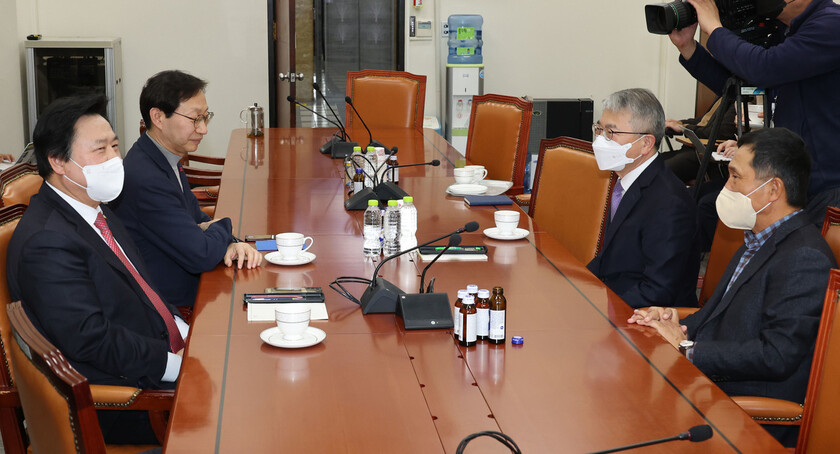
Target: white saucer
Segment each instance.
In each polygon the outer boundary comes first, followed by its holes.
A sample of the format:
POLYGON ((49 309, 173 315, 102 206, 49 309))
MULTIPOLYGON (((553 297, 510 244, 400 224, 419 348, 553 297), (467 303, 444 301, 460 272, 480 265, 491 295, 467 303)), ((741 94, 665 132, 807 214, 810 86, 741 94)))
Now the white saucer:
POLYGON ((285 340, 282 333, 277 326, 276 326, 265 330, 260 333, 260 338, 266 343, 275 347, 288 348, 303 348, 315 345, 323 341, 327 334, 321 329, 309 326, 303 334, 303 338, 299 340, 285 340))
POLYGON ((298 257, 291 259, 283 259, 279 252, 275 251, 265 255, 265 259, 275 265, 294 266, 306 264, 312 262, 316 258, 315 254, 303 250, 298 257))
POLYGON ((497 227, 492 227, 484 230, 483 233, 488 237, 499 240, 517 240, 525 238, 529 235, 530 232, 527 229, 517 228, 510 234, 501 234, 497 227))
POLYGON ((487 189, 484 195, 499 195, 503 194, 513 186, 513 181, 491 180, 486 180, 486 179, 479 182, 478 184, 486 187, 487 189))
POLYGON ((488 190, 487 186, 479 184, 456 184, 451 185, 445 190, 449 194, 455 196, 475 195, 484 194, 488 190))

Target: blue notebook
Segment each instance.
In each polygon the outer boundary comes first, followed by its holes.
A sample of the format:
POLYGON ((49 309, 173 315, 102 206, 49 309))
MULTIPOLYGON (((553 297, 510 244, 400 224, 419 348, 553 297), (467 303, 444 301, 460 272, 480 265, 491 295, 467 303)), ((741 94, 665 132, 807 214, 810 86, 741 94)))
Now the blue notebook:
POLYGON ((468 206, 482 206, 495 205, 499 206, 504 205, 509 205, 513 204, 512 200, 506 195, 470 195, 464 197, 465 203, 468 206))

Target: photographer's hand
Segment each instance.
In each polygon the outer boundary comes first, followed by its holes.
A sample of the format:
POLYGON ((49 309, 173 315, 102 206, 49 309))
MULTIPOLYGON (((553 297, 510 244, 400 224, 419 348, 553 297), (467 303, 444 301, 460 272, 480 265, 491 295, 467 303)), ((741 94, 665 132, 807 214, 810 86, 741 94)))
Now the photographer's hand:
POLYGON ((696 49, 697 43, 694 38, 697 28, 697 23, 696 23, 680 30, 674 30, 668 35, 672 42, 678 49, 681 55, 685 60, 689 60, 692 56, 696 49))
POLYGON ((699 24, 702 31, 708 35, 709 35, 716 29, 722 27, 719 11, 714 0, 687 0, 696 9, 699 24))

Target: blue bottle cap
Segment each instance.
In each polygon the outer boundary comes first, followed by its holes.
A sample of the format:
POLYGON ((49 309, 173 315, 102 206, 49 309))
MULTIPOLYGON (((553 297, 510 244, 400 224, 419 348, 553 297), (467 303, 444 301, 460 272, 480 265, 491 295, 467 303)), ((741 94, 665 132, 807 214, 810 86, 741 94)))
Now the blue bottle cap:
POLYGON ((516 345, 520 345, 524 343, 524 341, 523 337, 519 336, 512 336, 511 342, 516 345))

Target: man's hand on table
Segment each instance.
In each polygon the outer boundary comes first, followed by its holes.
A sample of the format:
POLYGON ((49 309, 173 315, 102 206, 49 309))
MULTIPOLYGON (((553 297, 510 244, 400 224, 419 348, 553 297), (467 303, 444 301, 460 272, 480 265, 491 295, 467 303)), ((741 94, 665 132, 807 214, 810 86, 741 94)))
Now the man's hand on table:
POLYGON ((261 253, 249 244, 241 242, 233 242, 228 247, 224 257, 224 262, 226 266, 232 266, 236 262, 238 270, 244 267, 248 269, 256 268, 262 265, 264 259, 261 253))
POLYGON ((679 324, 679 318, 676 309, 672 308, 665 308, 653 306, 645 310, 641 309, 634 310, 634 314, 628 319, 628 323, 651 327, 656 329, 658 333, 677 349, 681 340, 687 340, 687 327, 679 324))

